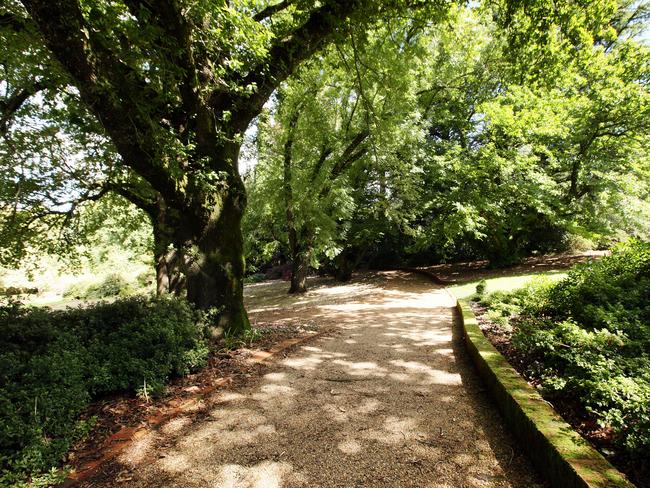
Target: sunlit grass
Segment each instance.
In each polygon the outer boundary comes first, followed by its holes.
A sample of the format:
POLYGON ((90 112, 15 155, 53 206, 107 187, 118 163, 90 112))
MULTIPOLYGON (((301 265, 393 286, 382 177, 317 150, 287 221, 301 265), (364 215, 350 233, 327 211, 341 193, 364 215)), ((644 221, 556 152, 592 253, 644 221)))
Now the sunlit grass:
MULTIPOLYGON (((497 291, 511 291, 515 289, 524 287, 536 277, 544 276, 554 281, 558 281, 566 277, 568 273, 555 271, 549 272, 541 272, 512 276, 503 276, 492 278, 485 278, 486 284, 486 292, 491 293, 497 291)), ((464 299, 468 298, 476 292, 476 285, 482 280, 473 281, 448 287, 457 298, 464 299)))
MULTIPOLYGON (((153 268, 144 255, 133 258, 126 253, 112 252, 107 256, 105 262, 94 264, 87 260, 75 267, 66 267, 51 257, 45 256, 39 266, 13 269, 0 268, 0 292, 5 288, 37 289, 38 293, 11 295, 12 298, 21 301, 24 305, 40 307, 44 306, 60 309, 70 306, 83 306, 101 301, 99 297, 84 296, 81 292, 91 287, 97 287, 109 277, 118 275, 124 280, 124 289, 118 296, 153 293, 155 289, 153 285, 155 278, 153 268), (65 292, 74 287, 79 288, 80 295, 65 292), (147 284, 142 281, 141 275, 148 280, 147 284)), ((101 297, 101 299, 111 301, 118 295, 101 297)))

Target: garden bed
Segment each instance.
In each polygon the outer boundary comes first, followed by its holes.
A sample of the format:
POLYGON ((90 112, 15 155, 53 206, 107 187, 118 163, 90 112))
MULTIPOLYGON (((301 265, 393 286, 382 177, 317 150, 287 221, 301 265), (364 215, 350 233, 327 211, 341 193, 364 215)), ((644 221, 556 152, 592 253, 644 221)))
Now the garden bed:
MULTIPOLYGON (((614 434, 611 428, 600 427, 593 415, 589 415, 579 403, 566 400, 560 400, 545 396, 545 400, 550 403, 554 410, 582 436, 586 439, 618 469, 624 473, 640 488, 650 488, 650 467, 646 464, 637 462, 622 454, 615 454, 613 447, 614 434)), ((528 374, 528 361, 512 347, 511 336, 487 317, 487 308, 475 302, 470 302, 471 307, 477 319, 480 329, 492 344, 508 361, 522 377, 526 379, 531 386, 538 388, 539 382, 528 374)))
POLYGON ((559 283, 543 282, 511 293, 479 294, 471 304, 482 332, 494 346, 531 385, 536 388, 564 419, 639 487, 650 487, 650 468, 647 461, 648 424, 647 332, 648 244, 637 243, 617 251, 612 258, 571 271, 568 278, 559 283))
MULTIPOLYGON (((118 394, 93 402, 83 415, 82 419, 94 419, 94 426, 85 439, 77 444, 67 455, 67 464, 73 468, 73 475, 69 480, 71 484, 92 475, 99 467, 116 454, 115 449, 127 444, 139 428, 157 426, 165 419, 183 414, 200 415, 203 410, 203 399, 216 390, 223 388, 238 388, 262 376, 267 367, 259 357, 266 358, 279 349, 289 349, 293 341, 314 337, 317 330, 316 326, 275 323, 271 322, 258 322, 252 329, 259 332, 254 343, 238 343, 231 349, 221 349, 211 353, 206 367, 195 373, 175 379, 166 386, 164 393, 155 397, 145 398, 141 396, 118 394)), ((103 477, 111 477, 116 473, 102 473, 103 477)))
MULTIPOLYGON (((131 435, 143 426, 154 425, 163 417, 197 403, 217 388, 236 386, 258 377, 263 368, 261 361, 302 340, 325 330, 319 321, 281 317, 273 307, 267 307, 267 301, 286 296, 286 283, 272 282, 252 286, 247 295, 249 309, 261 309, 250 314, 253 329, 242 337, 224 337, 219 344, 208 344, 201 315, 196 313, 182 300, 135 297, 108 302, 86 303, 84 307, 62 310, 32 308, 10 303, 0 307, 2 335, 2 384, 0 399, 2 406, 2 448, 0 454, 0 485, 22 486, 23 481, 31 481, 36 487, 57 483, 62 477, 61 465, 87 469, 106 457, 106 451, 114 450, 116 443, 126 442, 131 435)), ((300 300, 292 297, 286 299, 293 302, 300 300)))

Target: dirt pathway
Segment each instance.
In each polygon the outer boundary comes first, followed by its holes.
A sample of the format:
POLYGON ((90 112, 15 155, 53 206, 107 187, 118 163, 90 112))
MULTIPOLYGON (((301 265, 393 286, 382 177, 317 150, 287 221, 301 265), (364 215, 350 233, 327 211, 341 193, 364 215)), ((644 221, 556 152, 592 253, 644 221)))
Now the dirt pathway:
MULTIPOLYGON (((345 286, 317 288, 299 299, 291 298, 279 309, 261 287, 250 315, 254 319, 262 314, 275 314, 277 319, 294 317, 340 327, 334 334, 314 340, 267 367, 260 378, 243 389, 218 393, 205 416, 176 418, 135 444, 119 458, 121 472, 113 466, 114 478, 104 486, 169 487, 361 487, 382 486, 427 487, 541 486, 539 480, 503 427, 465 355, 453 322, 453 303, 448 294, 419 276, 393 272, 377 274, 345 286)), ((87 485, 103 486, 97 480, 87 485)))

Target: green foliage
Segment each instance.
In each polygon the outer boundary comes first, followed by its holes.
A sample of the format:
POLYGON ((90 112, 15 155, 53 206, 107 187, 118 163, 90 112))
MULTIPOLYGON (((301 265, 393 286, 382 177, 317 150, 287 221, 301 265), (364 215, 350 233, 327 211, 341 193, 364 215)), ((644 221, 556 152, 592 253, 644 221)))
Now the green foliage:
MULTIPOLYGON (((600 240, 605 236, 649 236, 650 215, 648 200, 648 84, 648 47, 629 38, 613 39, 606 49, 589 38, 590 32, 599 32, 613 11, 611 2, 605 7, 598 2, 599 16, 594 24, 567 3, 560 19, 548 14, 542 22, 565 26, 528 38, 528 29, 536 29, 541 24, 529 20, 551 5, 538 1, 532 11, 511 13, 518 19, 504 32, 486 18, 470 13, 459 16, 453 30, 439 34, 440 49, 432 52, 431 91, 423 95, 429 127, 428 153, 422 164, 425 193, 414 249, 426 249, 441 258, 487 257, 495 265, 511 264, 532 251, 546 252, 569 247, 572 234, 600 240), (532 49, 534 61, 526 62, 522 52, 513 57, 512 35, 520 36, 517 50, 532 49), (574 47, 576 32, 581 32, 579 47, 574 47)), ((619 14, 631 6, 621 4, 619 14)))
POLYGON ((63 296, 79 299, 97 299, 130 295, 134 290, 132 284, 127 281, 121 274, 113 273, 106 276, 103 280, 98 283, 92 283, 88 285, 81 283, 74 284, 64 291, 63 296))
POLYGON ((355 39, 324 56, 288 82, 272 114, 266 114, 259 125, 258 164, 248 181, 251 202, 246 224, 248 261, 258 269, 273 258, 289 255, 282 194, 282 147, 291 131, 290 115, 299 113, 292 149, 296 164, 291 168, 299 239, 311 248, 311 264, 390 266, 454 259, 488 258, 494 266, 509 265, 534 252, 544 253, 582 247, 607 246, 631 236, 650 237, 650 189, 648 72, 648 47, 633 36, 644 23, 644 11, 626 2, 605 1, 588 5, 599 14, 592 19, 571 3, 549 14, 549 3, 540 2, 528 13, 516 1, 506 16, 497 2, 478 8, 451 7, 446 27, 393 22, 355 39), (333 181, 323 178, 310 179, 314 169, 337 159, 337 150, 361 129, 368 130, 367 153, 333 181), (538 31, 538 21, 553 27, 553 35, 538 31))
POLYGON ((448 2, 363 1, 328 0, 323 2, 250 0, 224 2, 219 0, 179 1, 171 4, 87 1, 67 5, 39 0, 30 3, 8 0, 0 4, 0 41, 6 48, 0 54, 0 136, 11 141, 0 149, 0 263, 22 259, 32 246, 62 254, 74 251, 77 238, 86 236, 69 224, 81 220, 80 209, 111 194, 122 196, 152 217, 156 252, 173 248, 210 264, 186 267, 192 275, 185 282, 189 299, 204 309, 219 303, 227 308, 224 317, 237 329, 249 326, 241 302, 241 287, 244 271, 240 223, 246 204, 246 192, 237 167, 243 135, 281 84, 304 62, 334 42, 344 45, 352 31, 360 45, 369 27, 402 18, 412 9, 424 20, 436 22, 444 19, 448 2), (203 293, 203 280, 218 288, 215 293, 203 293))
POLYGON ((258 329, 252 328, 238 334, 226 332, 223 337, 224 348, 227 350, 231 350, 240 347, 250 347, 262 337, 262 332, 258 329))
POLYGON ((264 281, 267 277, 263 274, 259 273, 255 273, 244 278, 244 283, 249 284, 258 283, 264 281))
POLYGON ((141 289, 145 289, 151 285, 155 279, 152 272, 150 271, 145 271, 138 274, 135 278, 135 285, 141 289))
POLYGON ((245 223, 249 262, 256 267, 279 251, 288 256, 299 254, 307 257, 308 265, 319 267, 325 262, 338 267, 338 255, 362 252, 368 254, 391 254, 390 249, 379 249, 386 234, 399 235, 400 224, 406 226, 415 212, 407 203, 407 196, 417 191, 411 173, 415 174, 414 155, 418 153, 423 136, 417 104, 417 91, 422 88, 420 57, 426 55, 419 25, 414 25, 411 39, 408 33, 408 21, 403 20, 368 33, 350 32, 350 42, 327 51, 318 59, 308 64, 284 86, 279 96, 276 113, 266 115, 259 124, 258 149, 259 162, 247 181, 251 202, 245 223), (292 247, 289 227, 295 232, 297 244, 292 247))
POLYGON ((540 303, 540 312, 559 318, 571 317, 590 330, 606 329, 624 334, 635 340, 642 338, 650 339, 650 304, 648 300, 650 289, 650 245, 639 241, 631 241, 615 248, 609 258, 594 261, 578 266, 570 272, 568 278, 553 288, 544 302, 540 303))
POLYGON ((481 280, 476 286, 476 293, 479 297, 484 295, 487 287, 487 283, 486 280, 481 280))
POLYGON ((603 425, 612 428, 616 434, 617 445, 636 458, 647 461, 650 450, 650 243, 632 241, 616 248, 610 257, 577 266, 571 270, 567 278, 555 284, 535 285, 510 293, 491 294, 481 301, 490 308, 489 317, 503 326, 505 318, 516 316, 518 320, 506 322, 513 327, 512 344, 526 359, 528 375, 539 382, 548 395, 577 401, 603 425))
POLYGON ((85 433, 90 425, 77 419, 91 399, 107 393, 140 389, 145 382, 152 391, 159 390, 170 377, 186 373, 205 364, 208 353, 201 318, 186 302, 176 299, 160 299, 130 298, 83 308, 54 311, 47 309, 29 309, 15 303, 0 307, 0 459, 0 469, 5 480, 18 480, 28 474, 42 473, 58 463, 71 444, 85 433))
POLYGON ((62 295, 64 298, 81 299, 86 297, 88 288, 87 284, 81 282, 77 282, 70 285, 63 291, 62 295))

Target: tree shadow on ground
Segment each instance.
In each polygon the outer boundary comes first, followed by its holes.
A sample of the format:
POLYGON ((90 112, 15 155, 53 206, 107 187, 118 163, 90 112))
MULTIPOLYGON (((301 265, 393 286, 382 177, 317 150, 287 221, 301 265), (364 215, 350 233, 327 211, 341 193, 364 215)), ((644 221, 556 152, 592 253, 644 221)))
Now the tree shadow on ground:
POLYGON ((368 486, 458 487, 463 486, 541 486, 538 479, 502 426, 498 414, 484 393, 461 345, 449 295, 417 276, 397 272, 376 274, 341 287, 324 287, 294 301, 295 307, 287 313, 340 326, 335 334, 317 339, 267 368, 265 373, 243 389, 221 392, 206 400, 201 411, 173 418, 135 441, 88 486, 111 486, 122 477, 131 486, 217 486, 221 487, 368 486))

